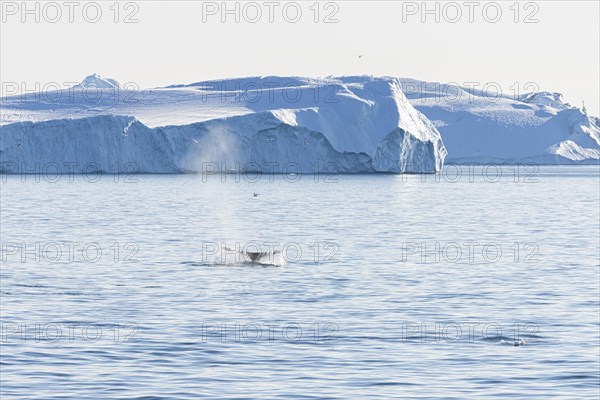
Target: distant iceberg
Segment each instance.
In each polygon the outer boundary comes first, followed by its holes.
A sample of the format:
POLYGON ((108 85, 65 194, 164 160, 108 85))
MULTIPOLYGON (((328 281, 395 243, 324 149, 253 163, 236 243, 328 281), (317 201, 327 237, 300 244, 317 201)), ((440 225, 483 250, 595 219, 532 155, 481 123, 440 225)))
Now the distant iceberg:
POLYGON ((291 173, 333 172, 346 173, 434 173, 442 169, 446 151, 436 127, 409 103, 402 91, 400 81, 394 78, 353 77, 324 79, 268 77, 206 82, 140 91, 126 89, 117 82, 94 74, 73 88, 48 95, 48 102, 41 96, 15 96, 2 99, 0 161, 4 172, 15 172, 46 165, 68 165, 70 172, 79 173, 91 168, 110 173, 116 166, 133 165, 136 172, 157 173, 205 172, 210 170, 291 173))
POLYGON ((29 94, 2 98, 0 106, 0 169, 4 172, 34 171, 47 165, 58 166, 76 174, 92 170, 111 172, 116 169, 148 173, 173 173, 227 171, 251 171, 281 173, 337 172, 342 173, 431 173, 441 171, 444 163, 491 164, 598 164, 600 157, 600 120, 581 109, 565 103, 558 92, 529 93, 514 97, 503 95, 493 98, 482 91, 459 86, 387 77, 356 76, 319 78, 285 77, 257 77, 198 82, 144 90, 93 74, 74 87, 54 92, 29 94))
POLYGON ((584 110, 565 103, 560 93, 546 92, 530 93, 514 97, 510 95, 493 96, 483 91, 465 87, 405 79, 401 79, 404 90, 411 104, 428 117, 440 132, 448 152, 447 163, 484 164, 496 163, 501 164, 598 164, 600 159, 600 119, 589 115, 584 110))
POLYGON ((80 83, 74 86, 73 89, 89 89, 93 88, 102 89, 122 89, 122 87, 118 81, 114 79, 108 78, 103 78, 95 73, 88 76, 80 83))

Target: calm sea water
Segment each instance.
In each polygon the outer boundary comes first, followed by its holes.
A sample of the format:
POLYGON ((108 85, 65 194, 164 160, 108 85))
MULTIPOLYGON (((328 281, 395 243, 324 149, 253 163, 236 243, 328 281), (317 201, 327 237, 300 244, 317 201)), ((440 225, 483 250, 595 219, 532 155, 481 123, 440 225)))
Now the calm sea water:
POLYGON ((139 176, 63 177, 3 176, 1 195, 2 255, 1 286, 2 335, 1 394, 3 399, 106 399, 277 398, 283 399, 414 398, 546 398, 596 399, 600 392, 599 235, 600 170, 596 167, 542 167, 536 170, 502 167, 449 169, 443 176, 234 176, 139 176), (287 263, 279 267, 238 262, 224 247, 253 248, 282 250, 287 263))

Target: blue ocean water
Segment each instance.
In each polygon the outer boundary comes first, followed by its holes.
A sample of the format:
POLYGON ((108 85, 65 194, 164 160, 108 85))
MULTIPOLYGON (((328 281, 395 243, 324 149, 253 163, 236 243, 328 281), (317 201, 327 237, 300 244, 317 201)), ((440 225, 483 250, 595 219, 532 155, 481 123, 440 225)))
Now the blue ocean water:
POLYGON ((596 166, 556 167, 461 167, 450 167, 440 176, 306 175, 290 176, 202 175, 3 176, 1 194, 1 395, 2 399, 180 399, 203 398, 253 399, 444 398, 550 398, 597 399, 600 392, 600 282, 599 269, 600 169, 596 166), (283 266, 248 264, 227 248, 250 251, 280 250, 287 262, 283 266))

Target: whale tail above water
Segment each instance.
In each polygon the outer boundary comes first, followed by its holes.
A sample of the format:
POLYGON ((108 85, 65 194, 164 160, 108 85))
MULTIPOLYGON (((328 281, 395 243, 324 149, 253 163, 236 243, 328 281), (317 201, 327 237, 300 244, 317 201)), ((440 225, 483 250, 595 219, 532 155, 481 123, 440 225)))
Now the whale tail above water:
POLYGON ((285 262, 282 255, 281 251, 276 250, 272 252, 259 252, 241 251, 227 247, 225 247, 225 251, 235 252, 242 256, 242 262, 266 265, 282 266, 285 262))

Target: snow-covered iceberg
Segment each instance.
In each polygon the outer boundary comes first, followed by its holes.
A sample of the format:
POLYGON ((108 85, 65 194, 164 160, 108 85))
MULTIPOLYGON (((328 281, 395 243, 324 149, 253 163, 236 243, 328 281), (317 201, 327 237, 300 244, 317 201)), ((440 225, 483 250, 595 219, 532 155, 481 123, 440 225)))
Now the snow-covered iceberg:
POLYGON ((213 171, 253 171, 285 173, 342 172, 432 173, 441 170, 446 152, 439 133, 432 123, 408 102, 402 91, 400 81, 394 78, 355 77, 321 79, 270 77, 236 79, 206 82, 140 91, 130 85, 92 75, 75 87, 51 93, 33 93, 3 98, 0 113, 1 130, 0 161, 4 172, 30 170, 48 165, 68 166, 69 172, 85 172, 90 169, 109 172, 127 165, 136 172, 167 173, 213 171))
POLYGON ((598 164, 600 157, 600 119, 564 102, 560 94, 551 92, 530 93, 514 97, 509 95, 492 96, 483 90, 411 79, 359 77, 302 78, 296 77, 258 77, 208 81, 142 90, 132 83, 123 84, 94 74, 73 87, 59 91, 2 97, 0 107, 0 168, 4 171, 34 170, 49 164, 69 165, 69 171, 80 172, 91 169, 106 171, 124 167, 140 172, 169 173, 210 170, 280 172, 433 172, 440 171, 444 163, 475 163, 598 164))
POLYGON ((428 117, 440 132, 448 152, 447 163, 513 164, 518 163, 545 164, 598 164, 600 157, 600 119, 589 115, 584 109, 574 107, 564 102, 561 93, 539 92, 515 96, 510 94, 500 95, 493 91, 486 91, 453 85, 407 79, 401 79, 404 92, 412 105, 428 117))

